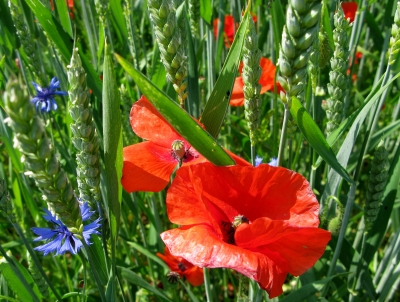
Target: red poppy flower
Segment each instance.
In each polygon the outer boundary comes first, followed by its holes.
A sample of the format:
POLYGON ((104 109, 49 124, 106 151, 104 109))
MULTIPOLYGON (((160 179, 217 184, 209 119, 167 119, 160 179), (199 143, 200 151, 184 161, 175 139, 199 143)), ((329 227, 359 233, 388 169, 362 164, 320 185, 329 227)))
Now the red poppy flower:
POLYGON ((358 6, 356 2, 342 2, 341 4, 345 17, 345 19, 349 19, 349 21, 350 23, 354 21, 358 6))
POLYGON ((198 286, 203 284, 204 280, 203 269, 199 267, 195 266, 181 257, 176 257, 172 255, 167 247, 165 247, 164 254, 159 253, 155 254, 162 259, 169 267, 172 271, 177 272, 181 276, 185 276, 188 282, 194 286, 198 286))
MULTIPOLYGON (((129 192, 140 191, 145 191, 158 192, 165 188, 169 182, 172 174, 181 158, 183 166, 208 161, 193 148, 189 144, 186 140, 182 138, 151 104, 143 95, 140 100, 133 105, 130 114, 130 120, 133 131, 140 137, 148 141, 128 146, 123 149, 124 161, 121 183, 125 190, 129 192), (171 148, 174 142, 175 151, 171 148)), ((244 165, 250 165, 248 162, 233 154, 227 151, 237 164, 244 165)))
MULTIPOLYGON (((233 42, 235 34, 235 29, 237 29, 238 25, 235 26, 235 21, 233 16, 229 15, 225 15, 224 22, 224 37, 225 45, 226 47, 230 47, 230 46, 233 42)), ((217 17, 214 21, 214 35, 216 39, 218 35, 219 20, 217 17)), ((253 18, 252 16, 254 22, 257 22, 257 16, 253 14, 253 18)))
MULTIPOLYGON (((262 94, 269 90, 274 91, 274 80, 276 67, 269 59, 262 57, 260 61, 260 65, 262 69, 262 73, 260 78, 259 83, 262 87, 260 93, 262 94)), ((243 90, 244 84, 243 80, 241 76, 240 76, 235 79, 235 81, 230 101, 230 106, 244 106, 244 95, 243 90)), ((278 92, 283 90, 277 81, 277 86, 278 92)), ((241 73, 243 65, 242 63, 239 68, 239 73, 241 73)))
POLYGON ((256 281, 269 293, 270 299, 282 294, 282 286, 288 273, 296 276, 304 273, 321 257, 331 236, 329 232, 318 228, 319 222, 319 205, 305 178, 296 173, 281 167, 273 167, 264 163, 258 167, 246 166, 216 167, 209 163, 204 163, 180 168, 167 194, 167 210, 170 221, 182 227, 161 233, 161 238, 175 256, 182 257, 197 266, 215 268, 231 268, 256 281))
POLYGON ((361 52, 357 51, 355 57, 354 64, 358 65, 361 58, 362 58, 363 54, 361 52))
MULTIPOLYGON (((225 44, 228 48, 233 42, 235 33, 235 22, 233 16, 229 15, 225 15, 224 24, 224 36, 225 44)), ((218 35, 219 20, 217 17, 214 21, 214 35, 216 39, 218 35)))

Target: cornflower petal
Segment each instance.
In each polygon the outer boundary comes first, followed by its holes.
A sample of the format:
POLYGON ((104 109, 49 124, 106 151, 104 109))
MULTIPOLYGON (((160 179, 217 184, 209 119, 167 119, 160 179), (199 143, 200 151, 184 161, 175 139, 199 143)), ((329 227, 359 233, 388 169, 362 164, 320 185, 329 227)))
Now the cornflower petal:
POLYGON ((33 82, 32 83, 34 87, 38 94, 30 101, 35 104, 37 111, 46 112, 48 113, 52 110, 56 110, 58 106, 53 96, 58 95, 67 95, 67 92, 61 91, 55 91, 60 88, 59 85, 60 84, 57 78, 53 77, 48 87, 44 88, 33 82))

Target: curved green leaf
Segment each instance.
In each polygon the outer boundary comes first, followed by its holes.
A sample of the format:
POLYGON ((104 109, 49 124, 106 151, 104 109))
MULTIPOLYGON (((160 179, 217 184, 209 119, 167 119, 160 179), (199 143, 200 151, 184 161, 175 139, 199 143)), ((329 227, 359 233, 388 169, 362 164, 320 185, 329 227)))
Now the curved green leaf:
POLYGON ((193 120, 193 118, 160 90, 141 73, 134 68, 131 64, 120 56, 115 54, 117 60, 121 65, 134 80, 141 91, 166 120, 170 123, 173 128, 179 133, 199 152, 211 162, 218 166, 234 165, 235 163, 219 144, 215 141, 211 135, 201 128, 201 126, 193 120))
POLYGON ((297 98, 292 97, 292 105, 290 109, 291 114, 295 120, 299 128, 308 142, 309 142, 312 148, 340 175, 346 180, 351 183, 354 182, 350 176, 344 168, 340 164, 337 160, 335 155, 331 148, 327 142, 323 134, 317 125, 297 98))
MULTIPOLYGON (((56 46, 62 56, 63 61, 68 63, 72 55, 73 40, 71 36, 66 32, 64 30, 62 26, 47 8, 38 0, 23 0, 27 3, 35 17, 37 18, 44 30, 52 41, 56 46)), ((100 80, 93 67, 82 51, 78 51, 81 58, 83 67, 87 73, 88 86, 92 89, 94 94, 99 98, 101 98, 102 85, 100 80)))
POLYGON ((320 281, 318 281, 304 285, 300 288, 292 292, 279 301, 282 302, 301 302, 308 297, 322 290, 322 289, 325 285, 326 284, 334 278, 338 276, 347 274, 348 273, 344 273, 342 274, 338 274, 324 279, 320 281))
POLYGON ((200 121, 206 128, 209 133, 215 138, 217 137, 221 128, 229 103, 229 96, 230 96, 237 72, 240 60, 241 53, 245 35, 250 18, 249 10, 247 10, 239 27, 232 45, 230 49, 223 67, 220 74, 207 102, 200 121))
POLYGON ((154 294, 163 301, 173 302, 171 300, 160 291, 154 287, 144 280, 142 278, 132 271, 128 269, 122 267, 118 267, 118 270, 122 277, 128 281, 129 282, 145 289, 154 294))

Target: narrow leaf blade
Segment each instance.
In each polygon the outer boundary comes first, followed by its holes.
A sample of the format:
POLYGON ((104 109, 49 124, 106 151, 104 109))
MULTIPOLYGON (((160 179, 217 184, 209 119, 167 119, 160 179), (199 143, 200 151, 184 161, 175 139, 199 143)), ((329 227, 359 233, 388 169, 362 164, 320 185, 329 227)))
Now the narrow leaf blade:
POLYGON ((351 183, 353 183, 352 179, 345 169, 341 166, 337 160, 335 155, 318 126, 317 125, 297 98, 293 97, 292 100, 292 105, 290 109, 291 114, 295 120, 299 128, 308 142, 309 142, 312 147, 330 166, 346 180, 351 183))
POLYGON ((230 49, 226 60, 220 74, 207 102, 204 111, 200 120, 210 134, 215 138, 217 137, 221 128, 229 103, 229 99, 238 69, 241 53, 246 31, 250 20, 250 13, 247 11, 244 16, 236 34, 232 45, 230 49))
POLYGON ((199 152, 211 162, 218 166, 234 165, 235 163, 219 144, 204 130, 193 119, 187 112, 182 109, 151 82, 141 73, 135 69, 132 65, 120 56, 116 54, 117 60, 126 71, 134 80, 136 84, 142 92, 152 104, 171 125, 179 133, 199 152))

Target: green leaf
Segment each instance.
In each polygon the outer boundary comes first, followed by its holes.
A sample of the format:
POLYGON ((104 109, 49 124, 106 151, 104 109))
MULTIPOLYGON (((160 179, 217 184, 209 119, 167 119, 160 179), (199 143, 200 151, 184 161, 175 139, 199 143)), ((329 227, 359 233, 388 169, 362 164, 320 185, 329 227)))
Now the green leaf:
POLYGON ((314 295, 318 292, 321 291, 324 286, 334 278, 341 275, 345 275, 346 273, 342 274, 338 274, 324 279, 320 281, 316 281, 302 286, 301 288, 291 292, 291 293, 282 299, 278 301, 282 302, 301 302, 308 297, 314 295))
POLYGON ((103 89, 103 128, 104 162, 106 172, 104 176, 106 181, 106 201, 108 204, 108 214, 110 223, 111 235, 111 247, 112 271, 109 283, 107 287, 107 294, 111 293, 108 290, 115 287, 114 281, 115 273, 115 259, 116 244, 120 222, 120 211, 122 196, 122 187, 120 181, 122 173, 122 134, 120 104, 120 98, 115 76, 113 60, 110 50, 110 46, 106 44, 105 47, 104 68, 103 77, 104 82, 103 89))
POLYGON ((138 71, 128 62, 120 56, 115 54, 117 60, 126 71, 134 80, 136 84, 142 92, 152 104, 177 132, 181 134, 193 147, 211 162, 220 166, 233 165, 234 161, 230 157, 218 143, 204 130, 193 119, 187 112, 182 109, 173 101, 161 91, 142 74, 138 71))
MULTIPOLYGON (((48 34, 49 38, 53 41, 60 53, 64 62, 69 62, 72 55, 72 37, 65 31, 61 25, 48 9, 38 0, 22 0, 27 3, 31 10, 33 14, 37 19, 40 23, 44 31, 48 34)), ((93 67, 82 51, 80 49, 79 54, 81 58, 83 67, 87 73, 87 77, 88 85, 93 91, 96 96, 101 99, 102 84, 98 76, 93 67)))
POLYGON ((126 241, 128 245, 132 246, 135 249, 164 268, 165 269, 169 270, 169 268, 167 264, 160 258, 156 256, 153 252, 149 251, 148 249, 137 243, 130 241, 126 241))
POLYGON ((0 266, 0 270, 2 275, 6 281, 8 285, 13 291, 18 293, 18 296, 21 301, 34 301, 34 300, 19 279, 14 273, 14 272, 9 263, 1 263, 0 266))
MULTIPOLYGON (((121 3, 121 1, 115 0, 110 0, 110 8, 113 16, 116 22, 116 24, 121 32, 123 37, 122 38, 126 39, 128 35, 126 26, 125 19, 123 15, 123 11, 121 3)), ((116 30, 115 26, 114 25, 114 30, 116 30)))
POLYGON ((335 155, 318 126, 317 125, 300 102, 296 97, 292 97, 292 105, 290 109, 291 114, 296 122, 299 128, 308 142, 309 142, 312 148, 340 175, 349 182, 353 183, 352 179, 345 169, 341 166, 337 160, 335 155))
POLYGON ((278 52, 280 46, 279 45, 281 40, 284 24, 285 26, 285 15, 282 8, 281 1, 271 1, 271 14, 273 31, 274 37, 278 37, 274 39, 275 47, 275 51, 278 52))
POLYGON ((223 67, 220 74, 207 102, 200 121, 211 135, 215 138, 217 137, 221 128, 229 103, 229 99, 238 69, 242 49, 245 35, 250 19, 250 12, 247 10, 239 27, 232 45, 230 49, 223 67))
MULTIPOLYGON (((356 142, 356 140, 368 113, 381 96, 381 94, 385 92, 394 80, 400 76, 400 73, 399 73, 388 81, 385 85, 381 87, 383 80, 383 75, 381 78, 375 85, 368 96, 365 100, 363 104, 358 111, 353 121, 346 137, 340 148, 339 152, 337 154, 337 159, 340 164, 346 167, 348 163, 351 153, 356 142)), ((341 176, 333 170, 328 171, 328 180, 326 184, 325 188, 320 200, 321 204, 321 210, 323 210, 325 203, 329 196, 335 195, 341 181, 341 176)))
POLYGON ((335 46, 334 44, 333 35, 333 31, 331 26, 331 22, 330 13, 327 7, 326 2, 324 2, 323 7, 323 16, 322 23, 328 38, 329 44, 332 50, 333 50, 335 46))
POLYGON ((200 0, 200 14, 203 19, 210 25, 212 25, 212 21, 213 5, 214 0, 200 0))
POLYGON ((196 61, 196 57, 192 35, 190 31, 190 25, 187 16, 185 19, 187 32, 188 50, 188 97, 185 103, 186 107, 191 115, 196 118, 199 118, 200 114, 200 101, 199 82, 198 69, 198 65, 196 61))
POLYGON ((64 0, 56 0, 56 5, 60 21, 65 31, 71 36, 73 36, 69 13, 67 5, 67 2, 64 0))
POLYGON ((102 244, 98 236, 94 235, 91 238, 92 245, 91 243, 88 247, 89 251, 90 249, 90 254, 93 265, 93 269, 95 269, 99 277, 100 282, 104 286, 107 284, 108 278, 107 268, 106 261, 103 249, 102 244))
POLYGON ((386 232, 388 223, 391 215, 399 184, 400 180, 400 145, 397 145, 397 149, 394 157, 391 162, 389 171, 388 182, 385 189, 383 197, 378 216, 368 234, 369 234, 366 244, 366 249, 364 258, 367 263, 371 262, 374 255, 378 249, 383 239, 386 232))
POLYGON ((128 281, 129 282, 145 289, 154 294, 163 301, 173 302, 171 300, 161 292, 159 290, 152 286, 131 270, 122 267, 118 267, 118 270, 122 277, 128 281))

